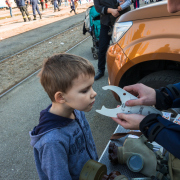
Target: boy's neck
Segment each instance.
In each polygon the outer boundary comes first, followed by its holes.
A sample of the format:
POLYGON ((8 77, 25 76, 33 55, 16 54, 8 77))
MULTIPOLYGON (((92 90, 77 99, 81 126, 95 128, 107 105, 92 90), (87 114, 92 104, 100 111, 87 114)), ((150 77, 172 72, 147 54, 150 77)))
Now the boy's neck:
POLYGON ((61 116, 66 118, 75 119, 74 110, 75 109, 70 108, 72 109, 66 108, 61 104, 57 103, 52 103, 52 105, 49 111, 51 113, 56 115, 61 116))

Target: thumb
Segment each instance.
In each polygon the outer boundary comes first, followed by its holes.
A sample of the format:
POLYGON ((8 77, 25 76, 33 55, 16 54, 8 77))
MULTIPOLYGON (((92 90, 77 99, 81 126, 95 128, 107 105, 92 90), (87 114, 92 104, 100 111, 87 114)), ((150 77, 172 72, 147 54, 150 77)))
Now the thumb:
POLYGON ((126 119, 127 114, 122 113, 118 113, 117 116, 118 118, 123 120, 126 119))

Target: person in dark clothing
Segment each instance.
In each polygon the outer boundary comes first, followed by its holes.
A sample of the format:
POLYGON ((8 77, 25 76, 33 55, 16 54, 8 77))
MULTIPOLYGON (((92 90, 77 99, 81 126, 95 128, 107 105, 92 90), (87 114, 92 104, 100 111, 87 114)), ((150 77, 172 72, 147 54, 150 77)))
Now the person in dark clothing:
MULTIPOLYGON (((168 120, 157 114, 150 114, 145 117, 145 116, 137 114, 125 114, 119 113, 117 118, 111 118, 126 129, 131 129, 136 130, 140 129, 143 134, 151 141, 155 141, 162 146, 168 151, 180 159, 179 148, 180 150, 179 136, 180 138, 180 125, 174 123, 168 120)), ((143 105, 150 106, 155 105, 156 108, 160 110, 165 110, 171 108, 175 108, 180 107, 180 83, 178 83, 173 85, 169 85, 164 88, 157 89, 155 90, 149 87, 142 84, 137 84, 123 87, 123 89, 129 92, 133 93, 133 95, 140 97, 135 100, 131 100, 127 101, 125 105, 128 106, 143 105)))
POLYGON ((135 0, 134 4, 133 2, 134 6, 134 9, 139 8, 139 0, 135 0))
POLYGON ((76 11, 75 4, 74 0, 71 0, 70 7, 71 7, 70 14, 73 10, 75 14, 77 14, 76 11))
POLYGON ((44 11, 44 0, 40 0, 42 11, 44 11))
MULTIPOLYGON (((168 163, 169 169, 169 173, 172 179, 179 179, 180 175, 180 155, 179 151, 180 147, 180 139, 179 141, 180 133, 180 125, 167 120, 161 116, 156 114, 150 114, 145 117, 141 115, 135 114, 124 114, 120 113, 122 114, 117 114, 117 118, 111 118, 116 122, 122 126, 126 129, 140 129, 143 134, 151 141, 149 142, 155 141, 163 147, 169 152, 170 152, 169 157, 168 163)), ((172 85, 168 85, 165 87, 155 90, 142 84, 137 84, 124 87, 123 89, 135 95, 139 98, 135 100, 130 100, 125 103, 126 106, 146 105, 148 106, 155 105, 157 109, 163 110, 171 108, 180 108, 180 83, 172 85)), ((180 11, 180 0, 168 0, 167 9, 169 13, 174 13, 180 11)))
POLYGON ((54 12, 56 12, 56 7, 58 10, 59 12, 60 10, 60 9, 58 5, 58 1, 56 0, 54 0, 54 12))
POLYGON ((36 20, 36 10, 38 13, 41 20, 42 18, 42 16, 39 9, 38 4, 38 0, 30 0, 30 3, 32 6, 33 13, 34 19, 32 20, 36 20))
MULTIPOLYGON (((151 114, 145 117, 143 115, 133 114, 117 114, 117 118, 111 118, 116 122, 122 126, 127 129, 140 129, 148 139, 149 137, 151 141, 154 140, 164 147, 172 154, 180 159, 180 155, 178 150, 180 149, 179 136, 180 138, 180 126, 171 122, 156 114, 151 114), (155 128, 158 124, 160 128, 155 128), (151 134, 155 134, 154 136, 151 134)), ((165 87, 155 90, 149 87, 142 84, 137 84, 123 87, 123 89, 131 93, 136 96, 138 95, 138 99, 134 100, 130 100, 125 103, 126 107, 127 106, 145 105, 150 106, 155 105, 157 109, 163 110, 171 108, 180 108, 180 83, 172 85, 168 85, 165 87)), ((180 11, 180 0, 168 0, 167 9, 169 13, 174 13, 180 11)))
POLYGON ((58 5, 61 6, 61 1, 63 0, 58 0, 58 5))
MULTIPOLYGON (((98 64, 98 71, 95 77, 95 80, 97 80, 104 76, 105 67, 106 61, 106 57, 105 59, 107 49, 109 45, 111 39, 111 35, 109 34, 108 34, 110 30, 114 24, 112 24, 112 19, 114 19, 113 21, 115 22, 115 18, 130 10, 131 0, 124 0, 126 1, 122 4, 121 4, 119 8, 121 10, 118 10, 118 4, 116 0, 117 5, 115 8, 109 6, 111 5, 108 5, 108 1, 104 0, 94 0, 94 4, 96 11, 100 13, 101 14, 100 18, 101 26, 99 40, 99 45, 98 64)), ((120 0, 119 3, 121 2, 120 0)))
POLYGON ((29 22, 31 19, 29 15, 29 13, 26 7, 26 5, 24 0, 16 0, 17 7, 19 8, 22 14, 24 21, 25 23, 27 20, 25 15, 27 15, 29 22))

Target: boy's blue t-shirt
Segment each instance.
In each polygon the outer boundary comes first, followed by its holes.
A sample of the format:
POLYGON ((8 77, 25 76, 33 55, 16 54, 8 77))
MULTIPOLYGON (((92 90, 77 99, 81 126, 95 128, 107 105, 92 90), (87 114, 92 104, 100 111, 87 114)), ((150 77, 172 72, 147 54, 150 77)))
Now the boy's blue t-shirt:
POLYGON ((39 176, 40 180, 47 180, 51 179, 53 180, 57 179, 66 180, 79 180, 79 176, 82 169, 85 163, 90 159, 98 160, 98 158, 95 145, 89 125, 85 117, 85 113, 74 109, 75 116, 76 118, 74 120, 55 115, 47 111, 51 108, 51 104, 47 109, 43 110, 40 115, 39 125, 34 128, 30 133, 31 143, 34 149, 34 154, 36 166, 39 176))

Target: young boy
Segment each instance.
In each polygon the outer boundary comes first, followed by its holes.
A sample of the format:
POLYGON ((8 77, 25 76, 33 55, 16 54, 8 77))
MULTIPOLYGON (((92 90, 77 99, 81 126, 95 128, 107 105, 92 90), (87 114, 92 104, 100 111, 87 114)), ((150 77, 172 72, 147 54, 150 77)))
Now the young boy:
POLYGON ((31 144, 34 149, 34 154, 36 166, 40 180, 79 180, 80 173, 85 163, 90 159, 98 160, 97 154, 94 142, 88 122, 83 111, 88 112, 91 110, 95 101, 96 92, 93 90, 92 86, 94 82, 94 77, 95 73, 92 64, 87 60, 81 57, 69 54, 58 54, 47 59, 39 75, 41 83, 53 103, 40 113, 39 124, 30 132, 31 144))

